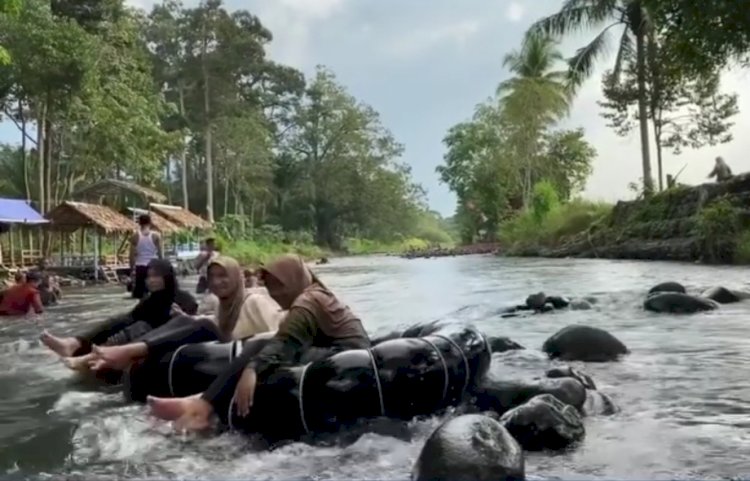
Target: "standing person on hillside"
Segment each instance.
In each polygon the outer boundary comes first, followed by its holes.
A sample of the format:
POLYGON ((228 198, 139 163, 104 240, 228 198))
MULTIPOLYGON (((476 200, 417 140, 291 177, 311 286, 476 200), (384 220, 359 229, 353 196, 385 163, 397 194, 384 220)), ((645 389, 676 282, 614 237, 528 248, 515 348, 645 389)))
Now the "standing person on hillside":
POLYGON ((162 241, 160 235, 156 232, 152 231, 152 226, 151 217, 147 214, 143 214, 138 217, 139 231, 135 233, 131 239, 130 258, 131 277, 133 284, 132 293, 132 297, 138 299, 142 299, 147 292, 146 285, 146 280, 149 263, 155 259, 163 259, 163 254, 162 241))
POLYGON ((198 256, 195 260, 195 267, 199 275, 198 283, 196 289, 196 294, 202 294, 206 292, 208 288, 207 271, 208 266, 220 255, 220 253, 216 246, 215 239, 210 237, 205 239, 203 248, 198 256))

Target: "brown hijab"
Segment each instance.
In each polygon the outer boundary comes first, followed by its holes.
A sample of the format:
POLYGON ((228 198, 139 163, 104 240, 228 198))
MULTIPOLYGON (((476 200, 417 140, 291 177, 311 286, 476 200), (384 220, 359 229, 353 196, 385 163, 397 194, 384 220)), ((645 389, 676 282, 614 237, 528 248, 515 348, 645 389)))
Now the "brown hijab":
POLYGON ((234 329, 247 296, 245 289, 243 271, 240 265, 235 259, 225 256, 219 256, 210 262, 208 266, 209 271, 212 266, 217 265, 223 267, 226 271, 231 284, 231 293, 225 298, 219 298, 220 303, 217 314, 218 325, 221 332, 224 336, 229 337, 234 329))
POLYGON ((285 292, 277 300, 283 309, 298 307, 308 310, 315 316, 322 331, 328 336, 338 338, 361 334, 362 328, 360 321, 356 318, 348 307, 339 301, 313 273, 298 255, 284 255, 261 269, 276 278, 285 288, 285 292))

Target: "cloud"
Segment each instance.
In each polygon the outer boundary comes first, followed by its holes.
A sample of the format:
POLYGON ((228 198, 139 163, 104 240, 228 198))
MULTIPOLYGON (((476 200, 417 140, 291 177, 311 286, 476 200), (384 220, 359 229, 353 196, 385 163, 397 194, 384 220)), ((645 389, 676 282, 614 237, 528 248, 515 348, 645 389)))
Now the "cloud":
POLYGON ((456 21, 437 27, 429 27, 413 29, 404 35, 398 36, 392 41, 385 44, 384 49, 390 55, 403 58, 412 57, 422 54, 431 49, 444 44, 451 44, 459 46, 463 46, 480 31, 481 25, 479 21, 474 19, 467 19, 460 21, 456 21))
POLYGON ((523 5, 514 1, 509 4, 505 14, 506 19, 514 23, 520 22, 523 18, 525 13, 525 9, 523 5))

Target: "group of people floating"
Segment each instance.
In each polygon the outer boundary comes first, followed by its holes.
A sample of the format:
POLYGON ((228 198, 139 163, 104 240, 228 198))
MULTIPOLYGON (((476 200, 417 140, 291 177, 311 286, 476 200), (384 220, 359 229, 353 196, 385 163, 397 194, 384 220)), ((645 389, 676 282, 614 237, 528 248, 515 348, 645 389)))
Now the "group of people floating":
POLYGON ((94 374, 107 371, 126 371, 133 364, 154 356, 161 356, 183 345, 216 341, 223 342, 263 337, 270 339, 259 351, 249 350, 236 358, 204 393, 186 398, 148 398, 154 416, 174 421, 178 429, 199 430, 210 427, 216 399, 234 395, 239 415, 247 415, 252 406, 256 384, 264 379, 269 372, 282 365, 298 364, 302 358, 309 363, 349 349, 370 348, 370 339, 359 318, 318 279, 299 256, 289 255, 283 256, 255 271, 245 271, 235 259, 213 253, 211 246, 199 257, 201 277, 198 288, 209 290, 208 303, 215 298, 216 308, 212 315, 206 315, 212 309, 199 306, 193 295, 180 288, 174 268, 168 260, 152 259, 146 267, 144 283, 146 294, 131 311, 102 322, 91 329, 71 337, 59 337, 45 330, 41 335, 41 341, 59 356, 70 369, 94 374))

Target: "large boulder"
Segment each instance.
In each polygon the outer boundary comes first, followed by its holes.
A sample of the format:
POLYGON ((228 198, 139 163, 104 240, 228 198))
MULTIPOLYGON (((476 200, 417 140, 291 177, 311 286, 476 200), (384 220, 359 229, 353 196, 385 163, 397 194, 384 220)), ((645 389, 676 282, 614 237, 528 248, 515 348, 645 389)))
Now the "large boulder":
POLYGON ((540 394, 550 394, 566 404, 571 405, 581 410, 586 400, 586 388, 578 380, 568 377, 553 379, 545 379, 529 381, 515 380, 501 380, 485 377, 472 391, 474 406, 481 411, 493 411, 499 414, 503 414, 509 410, 521 405, 540 394))
POLYGON ((671 292, 681 293, 685 294, 687 292, 684 286, 679 283, 669 281, 671 282, 665 282, 658 284, 650 289, 648 292, 649 295, 656 293, 671 292))
POLYGON ((476 414, 470 414, 453 418, 440 425, 430 436, 423 447, 412 471, 411 480, 416 481, 507 481, 525 479, 525 463, 522 449, 501 423, 487 416, 476 414))
POLYGON ((664 292, 651 295, 644 301, 644 309, 654 312, 661 313, 688 314, 713 310, 718 308, 719 304, 712 299, 675 292, 664 292))
POLYGON ((545 306, 547 300, 547 296, 542 292, 538 292, 540 293, 529 295, 527 298, 525 303, 528 308, 534 310, 543 310, 545 306))
POLYGON ((500 422, 525 450, 536 451, 547 449, 555 450, 563 449, 580 440, 584 437, 585 431, 581 415, 573 406, 563 403, 555 397, 549 394, 543 394, 533 398, 526 403, 507 412, 501 417, 500 422))
POLYGON ((612 361, 629 352, 626 346, 619 340, 607 331, 594 327, 582 325, 571 325, 562 329, 546 340, 541 349, 551 358, 556 358, 567 361, 604 362, 612 361))

